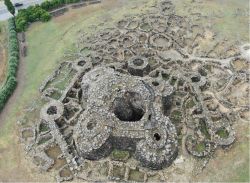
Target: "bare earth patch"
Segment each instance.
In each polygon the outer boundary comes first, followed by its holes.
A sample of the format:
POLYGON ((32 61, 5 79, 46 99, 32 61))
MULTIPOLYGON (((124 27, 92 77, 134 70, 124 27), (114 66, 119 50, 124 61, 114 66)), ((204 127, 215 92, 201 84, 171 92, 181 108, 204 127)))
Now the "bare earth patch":
POLYGON ((6 22, 2 23, 0 23, 0 30, 1 28, 0 37, 0 88, 1 86, 5 80, 6 71, 7 67, 7 44, 6 46, 7 41, 7 37, 6 22))

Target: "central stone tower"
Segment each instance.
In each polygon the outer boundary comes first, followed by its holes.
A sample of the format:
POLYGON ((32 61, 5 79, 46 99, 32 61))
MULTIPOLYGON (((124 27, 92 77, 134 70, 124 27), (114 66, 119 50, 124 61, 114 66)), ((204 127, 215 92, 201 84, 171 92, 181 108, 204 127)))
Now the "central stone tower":
POLYGON ((87 108, 80 114, 78 122, 74 129, 73 136, 78 154, 82 157, 87 159, 96 160, 109 155, 113 148, 125 150, 133 151, 136 159, 140 161, 141 165, 153 169, 160 169, 172 162, 177 155, 177 148, 176 131, 174 126, 170 121, 162 112, 163 104, 166 103, 166 99, 171 99, 171 95, 173 91, 172 87, 165 82, 161 89, 165 92, 162 92, 149 81, 144 80, 140 77, 122 74, 111 68, 98 67, 84 75, 81 85, 82 89, 82 101, 87 108))

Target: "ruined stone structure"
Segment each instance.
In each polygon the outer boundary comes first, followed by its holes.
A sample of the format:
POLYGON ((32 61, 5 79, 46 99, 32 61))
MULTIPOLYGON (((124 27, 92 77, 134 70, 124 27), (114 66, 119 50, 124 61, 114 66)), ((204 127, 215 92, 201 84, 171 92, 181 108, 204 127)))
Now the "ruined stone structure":
POLYGON ((59 67, 44 83, 40 89, 44 103, 40 111, 40 116, 34 126, 24 128, 21 132, 23 140, 27 144, 26 149, 36 164, 47 172, 52 168, 58 170, 58 181, 70 180, 75 177, 84 180, 95 180, 95 176, 100 180, 130 180, 135 170, 142 181, 147 181, 152 176, 158 176, 160 171, 172 165, 179 152, 187 152, 195 157, 208 157, 219 147, 229 147, 235 140, 235 134, 233 128, 233 121, 240 114, 248 109, 246 101, 231 96, 232 91, 238 86, 249 80, 249 74, 246 68, 238 68, 236 62, 249 63, 242 55, 237 52, 229 56, 211 57, 198 55, 198 39, 203 36, 202 29, 199 33, 194 32, 195 27, 188 20, 174 14, 174 8, 170 1, 159 1, 155 7, 156 11, 141 16, 128 18, 118 22, 117 27, 103 30, 96 34, 88 37, 80 35, 77 45, 79 52, 75 53, 78 58, 74 61, 63 62, 59 67), (136 163, 125 160, 117 161, 109 157, 114 149, 128 151, 136 163), (241 107, 240 111, 233 110, 236 105, 241 107))

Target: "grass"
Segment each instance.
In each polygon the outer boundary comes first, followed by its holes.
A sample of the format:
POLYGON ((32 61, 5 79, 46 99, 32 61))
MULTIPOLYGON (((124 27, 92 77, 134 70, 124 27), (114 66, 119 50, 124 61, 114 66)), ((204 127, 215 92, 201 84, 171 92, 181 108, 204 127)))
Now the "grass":
POLYGON ((66 51, 74 49, 74 44, 77 38, 79 30, 83 30, 87 34, 100 30, 102 28, 111 26, 129 12, 131 15, 148 10, 141 5, 146 5, 151 6, 153 1, 132 0, 120 5, 117 1, 111 0, 103 4, 94 5, 74 10, 67 13, 63 16, 55 18, 47 23, 40 23, 38 22, 31 25, 26 34, 26 36, 28 47, 28 54, 25 60, 25 66, 24 70, 25 76, 24 86, 17 99, 8 114, 0 129, 0 180, 16 181, 37 180, 41 181, 50 179, 49 177, 45 177, 35 173, 30 174, 29 162, 25 161, 22 155, 23 148, 18 145, 18 131, 16 123, 26 112, 24 110, 25 106, 32 101, 39 99, 40 95, 38 89, 42 83, 53 71, 57 67, 59 63, 63 61, 62 57, 66 51), (104 27, 98 26, 105 21, 104 27), (98 27, 94 29, 90 28, 94 25, 98 27), (132 8, 136 6, 137 4, 139 8, 132 8))
POLYGON ((174 123, 177 123, 181 121, 182 115, 181 111, 175 110, 171 113, 170 117, 171 119, 174 123))
POLYGON ((199 123, 199 127, 201 132, 205 135, 206 138, 210 140, 211 139, 211 135, 209 134, 207 125, 205 121, 203 120, 205 119, 201 119, 199 123))
MULTIPOLYGON (((55 88, 57 88, 61 90, 64 90, 73 78, 75 75, 77 73, 72 70, 69 71, 69 72, 65 74, 64 79, 59 82, 58 81, 55 85, 55 88)), ((60 76, 59 79, 62 79, 60 76)))
POLYGON ((225 129, 219 129, 216 133, 219 137, 223 138, 227 138, 229 135, 228 131, 225 129))
POLYGON ((195 152, 196 151, 200 153, 204 151, 206 147, 205 148, 205 143, 203 142, 196 144, 195 148, 195 152))
POLYGON ((130 181, 143 182, 144 182, 144 173, 140 172, 137 170, 130 170, 129 179, 130 181))
MULTIPOLYGON (((56 78, 52 80, 46 85, 45 89, 50 88, 52 87, 63 91, 68 85, 75 75, 76 73, 76 71, 72 70, 68 65, 61 67, 60 73, 55 77, 56 78)), ((55 91, 54 93, 55 97, 58 97, 58 95, 55 91)))
POLYGON ((201 182, 249 182, 250 178, 249 171, 249 160, 250 162, 249 155, 249 133, 250 131, 249 124, 242 124, 235 127, 236 133, 236 138, 237 140, 229 150, 218 149, 215 151, 214 158, 212 158, 207 166, 203 171, 201 176, 197 177, 196 181, 201 182))
POLYGON ((41 123, 40 127, 39 128, 40 132, 45 132, 49 130, 50 129, 47 124, 41 123))
POLYGON ((117 160, 126 160, 129 156, 129 152, 128 151, 116 150, 116 149, 112 151, 112 159, 117 160))
POLYGON ((248 16, 249 8, 248 4, 249 4, 248 0, 218 0, 214 1, 206 0, 202 1, 202 3, 192 3, 191 4, 192 0, 172 0, 176 7, 177 14, 188 16, 192 13, 200 13, 204 16, 208 16, 205 18, 203 18, 196 23, 204 24, 205 20, 207 25, 211 24, 212 29, 217 33, 220 38, 227 38, 231 41, 238 41, 249 42, 248 16), (241 15, 235 16, 238 8, 241 15))
POLYGON ((52 98, 56 100, 60 99, 60 98, 62 94, 57 91, 53 91, 51 95, 49 96, 52 98))
POLYGON ((121 166, 114 165, 113 168, 113 176, 120 179, 121 180, 123 180, 125 175, 125 167, 123 166, 119 167, 121 166))
POLYGON ((195 106, 195 101, 194 103, 193 99, 189 99, 186 104, 187 109, 188 108, 193 108, 191 107, 195 106))
POLYGON ((43 138, 40 140, 39 141, 37 144, 39 145, 43 144, 52 138, 43 138))

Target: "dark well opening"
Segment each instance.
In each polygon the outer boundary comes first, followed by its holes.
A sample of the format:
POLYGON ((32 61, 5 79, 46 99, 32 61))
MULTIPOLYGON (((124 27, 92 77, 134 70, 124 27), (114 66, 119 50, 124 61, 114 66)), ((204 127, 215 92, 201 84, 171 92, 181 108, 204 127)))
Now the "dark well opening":
POLYGON ((142 98, 140 94, 133 92, 126 92, 123 97, 116 97, 113 103, 113 108, 115 116, 122 121, 139 121, 143 116, 145 112, 145 108, 143 104, 142 98))
POLYGON ((87 125, 87 129, 90 130, 92 130, 96 125, 97 124, 93 122, 89 122, 87 125))
POLYGON ((142 66, 144 62, 142 59, 136 59, 133 61, 134 65, 138 66, 142 66))
POLYGON ((154 81, 151 83, 155 86, 159 86, 159 82, 155 81, 154 81))
POLYGON ((154 134, 154 138, 157 142, 158 141, 161 139, 161 136, 157 133, 154 134))
POLYGON ((126 36, 123 40, 124 42, 129 41, 129 38, 127 37, 126 36))
POLYGON ((152 117, 151 113, 148 117, 149 122, 150 121, 152 117))
POLYGON ((57 112, 57 107, 55 106, 50 106, 47 110, 47 114, 52 115, 56 114, 57 112))
POLYGON ((192 82, 199 82, 200 81, 200 77, 198 76, 194 76, 192 77, 191 78, 192 82))
POLYGON ((82 60, 78 62, 79 67, 80 66, 84 66, 86 62, 83 60, 82 60))
POLYGON ((75 109, 77 109, 72 106, 67 105, 64 110, 64 115, 67 120, 71 119, 74 115, 75 113, 75 109))

